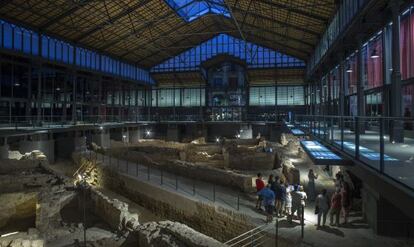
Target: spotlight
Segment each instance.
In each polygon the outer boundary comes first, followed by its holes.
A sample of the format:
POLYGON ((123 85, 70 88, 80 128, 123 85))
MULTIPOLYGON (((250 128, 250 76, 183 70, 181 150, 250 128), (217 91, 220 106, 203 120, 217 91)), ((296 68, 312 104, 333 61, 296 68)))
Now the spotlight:
POLYGON ((16 82, 14 85, 14 86, 19 87, 20 85, 20 83, 16 82))
POLYGON ((238 134, 237 133, 236 138, 240 138, 240 134, 238 134))
POLYGON ((148 138, 151 134, 151 131, 150 130, 146 130, 146 135, 148 138))
POLYGON ((77 176, 79 181, 82 181, 83 178, 81 174, 78 174, 77 176))
POLYGON ((100 126, 99 129, 102 130, 104 129, 103 126, 100 126))
POLYGON ((56 89, 56 91, 60 91, 61 90, 58 86, 56 89))
POLYGON ((218 143, 220 142, 220 138, 217 137, 216 140, 217 144, 218 143))
POLYGON ((376 49, 373 49, 371 53, 371 58, 376 59, 374 58, 379 58, 379 54, 378 56, 377 51, 376 49))
POLYGON ((346 71, 348 73, 352 73, 353 71, 350 64, 349 64, 346 71))

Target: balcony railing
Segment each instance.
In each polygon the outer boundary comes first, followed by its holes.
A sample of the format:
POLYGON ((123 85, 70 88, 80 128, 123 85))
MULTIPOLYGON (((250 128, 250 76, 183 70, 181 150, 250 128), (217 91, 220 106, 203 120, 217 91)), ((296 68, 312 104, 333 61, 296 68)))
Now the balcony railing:
POLYGON ((408 118, 369 117, 333 116, 320 116, 298 115, 295 118, 295 125, 301 128, 302 130, 354 159, 359 161, 380 174, 388 177, 409 189, 414 190, 414 118, 408 118))

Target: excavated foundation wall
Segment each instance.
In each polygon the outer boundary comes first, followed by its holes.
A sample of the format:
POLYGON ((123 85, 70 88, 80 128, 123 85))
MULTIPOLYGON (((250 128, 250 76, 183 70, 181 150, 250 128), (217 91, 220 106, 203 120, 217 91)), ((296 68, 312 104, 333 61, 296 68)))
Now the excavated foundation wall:
POLYGON ((233 211, 222 208, 215 207, 197 202, 185 197, 139 181, 124 175, 118 174, 114 171, 108 168, 103 168, 103 178, 102 178, 104 186, 124 196, 150 210, 154 213, 174 221, 182 222, 188 225, 194 229, 202 233, 212 237, 220 241, 226 241, 247 231, 253 228, 244 215, 235 213, 233 211))

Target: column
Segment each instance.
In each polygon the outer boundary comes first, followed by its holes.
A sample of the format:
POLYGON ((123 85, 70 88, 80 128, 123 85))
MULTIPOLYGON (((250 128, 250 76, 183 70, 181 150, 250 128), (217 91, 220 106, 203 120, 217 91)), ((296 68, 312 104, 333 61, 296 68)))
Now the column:
POLYGON ((77 118, 77 114, 76 97, 77 97, 76 94, 77 87, 76 72, 72 71, 72 105, 72 120, 74 124, 76 124, 77 118))
POLYGON ((330 73, 329 71, 327 74, 327 113, 328 115, 332 115, 332 97, 331 93, 332 83, 330 73))
POLYGON ((32 69, 31 65, 29 65, 28 70, 28 77, 27 81, 28 85, 27 92, 27 98, 28 100, 26 104, 26 110, 25 108, 26 116, 27 120, 31 121, 31 115, 32 97, 32 69))
POLYGON ((39 65, 38 70, 38 78, 37 95, 37 122, 40 123, 41 121, 42 102, 42 92, 41 94, 42 86, 42 71, 41 65, 39 65))
MULTIPOLYGON (((392 30, 392 73, 390 105, 391 117, 402 117, 402 108, 401 85, 400 60, 400 22, 399 17, 400 1, 394 0, 396 1, 390 1, 391 7, 393 27, 392 30)), ((390 124, 390 141, 394 142, 398 142, 402 143, 404 140, 403 125, 403 121, 399 121, 393 120, 390 124)))
MULTIPOLYGON (((358 52, 357 57, 358 63, 357 74, 358 72, 357 79, 358 77, 357 84, 357 115, 358 117, 364 117, 365 115, 365 110, 364 89, 364 72, 365 74, 364 67, 364 59, 362 49, 363 51, 363 45, 362 36, 358 37, 358 52)), ((365 133, 365 120, 364 118, 360 118, 359 121, 358 128, 359 126, 359 134, 361 134, 365 133)))

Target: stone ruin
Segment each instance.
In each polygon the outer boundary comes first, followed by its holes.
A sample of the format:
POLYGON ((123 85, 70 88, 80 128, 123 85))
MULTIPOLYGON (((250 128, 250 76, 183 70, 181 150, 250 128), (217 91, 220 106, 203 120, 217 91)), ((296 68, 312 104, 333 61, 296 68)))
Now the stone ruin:
POLYGON ((146 239, 138 246, 159 246, 155 243, 165 242, 165 246, 184 246, 180 243, 185 243, 189 246, 199 246, 197 243, 206 244, 201 246, 220 246, 219 242, 176 222, 152 222, 147 226, 141 226, 139 222, 139 214, 129 212, 128 204, 116 199, 111 199, 97 189, 101 184, 99 183, 100 169, 92 161, 85 158, 78 159, 83 173, 90 173, 90 187, 82 192, 77 189, 73 179, 57 174, 48 163, 44 155, 36 151, 26 155, 13 154, 14 159, 8 159, 0 161, 0 221, 0 234, 5 236, 0 237, 0 246, 21 247, 42 247, 47 245, 56 246, 68 246, 74 243, 83 241, 84 226, 81 219, 82 211, 80 206, 84 205, 87 212, 87 236, 88 246, 122 246, 127 240, 133 243, 146 239), (153 228, 159 229, 156 238, 153 231, 147 231, 153 228), (180 225, 180 230, 170 228, 180 225))

